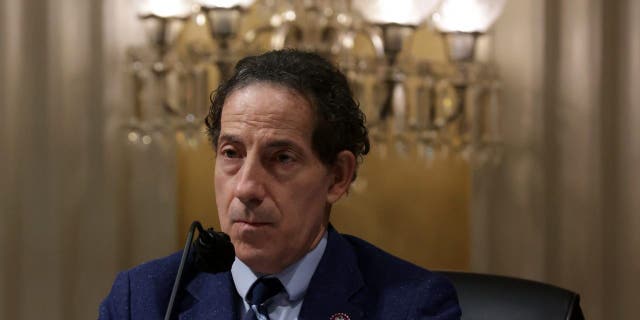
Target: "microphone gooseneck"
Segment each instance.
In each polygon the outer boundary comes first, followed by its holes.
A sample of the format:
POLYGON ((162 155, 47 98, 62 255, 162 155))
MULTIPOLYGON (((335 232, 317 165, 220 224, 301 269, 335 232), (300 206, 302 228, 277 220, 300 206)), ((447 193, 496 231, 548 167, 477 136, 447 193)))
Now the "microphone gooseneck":
POLYGON ((176 276, 170 298, 165 315, 164 320, 170 320, 177 293, 179 290, 181 280, 186 262, 190 255, 191 247, 195 247, 193 262, 198 271, 210 273, 215 273, 229 271, 235 258, 235 251, 228 235, 221 232, 216 232, 211 228, 204 230, 199 221, 194 221, 190 226, 185 245, 183 250, 179 267, 176 276), (193 242, 194 229, 198 229, 198 238, 193 242))

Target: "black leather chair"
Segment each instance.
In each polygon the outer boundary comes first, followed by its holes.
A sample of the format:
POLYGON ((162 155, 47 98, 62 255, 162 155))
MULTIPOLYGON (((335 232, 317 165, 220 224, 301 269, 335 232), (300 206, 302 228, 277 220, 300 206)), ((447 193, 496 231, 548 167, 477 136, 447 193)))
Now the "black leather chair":
POLYGON ((571 291, 543 283, 521 279, 501 276, 459 272, 440 272, 452 281, 457 291, 462 312, 462 320, 561 320, 583 320, 584 316, 579 304, 579 295, 571 291))

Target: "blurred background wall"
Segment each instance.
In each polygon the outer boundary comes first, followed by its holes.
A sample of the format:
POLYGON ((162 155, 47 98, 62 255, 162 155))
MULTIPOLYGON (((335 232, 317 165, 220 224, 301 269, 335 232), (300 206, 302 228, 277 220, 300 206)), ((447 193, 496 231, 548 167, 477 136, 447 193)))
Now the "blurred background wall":
POLYGON ((633 319, 636 300, 635 284, 640 283, 640 223, 640 201, 637 197, 640 153, 640 96, 635 84, 640 76, 640 40, 637 36, 640 5, 637 1, 510 1, 496 26, 494 58, 499 66, 504 85, 504 130, 509 143, 507 158, 499 172, 478 172, 474 180, 473 220, 474 232, 472 255, 474 269, 541 279, 582 293, 586 317, 594 319, 633 319))
MULTIPOLYGON (((640 94, 636 88, 640 80, 640 3, 632 0, 509 0, 492 33, 487 58, 496 65, 502 81, 501 124, 505 142, 504 159, 499 166, 473 170, 461 162, 446 162, 427 167, 401 159, 381 159, 374 154, 364 162, 361 178, 367 184, 353 193, 335 209, 334 222, 341 231, 358 234, 394 253, 426 267, 461 269, 518 276, 548 282, 580 292, 588 319, 634 319, 635 286, 640 284, 640 199, 635 196, 640 185, 640 94)), ((181 246, 185 223, 195 216, 215 225, 212 199, 212 189, 204 189, 212 174, 192 169, 212 167, 213 156, 207 148, 183 150, 158 135, 148 149, 129 148, 120 125, 127 111, 126 49, 144 40, 133 1, 44 0, 40 1, 1 0, 0 15, 0 319, 95 319, 100 300, 107 294, 116 272, 147 260, 169 254, 181 246)))

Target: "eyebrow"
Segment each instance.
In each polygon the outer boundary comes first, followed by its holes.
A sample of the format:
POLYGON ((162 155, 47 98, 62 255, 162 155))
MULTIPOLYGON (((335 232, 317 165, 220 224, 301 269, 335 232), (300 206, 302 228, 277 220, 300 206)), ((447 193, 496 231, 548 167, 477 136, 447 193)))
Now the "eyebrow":
POLYGON ((239 136, 230 134, 223 134, 219 137, 218 142, 219 145, 220 143, 221 142, 241 143, 241 140, 239 136))
POLYGON ((298 144, 291 140, 287 139, 276 139, 278 140, 270 141, 267 145, 267 147, 271 148, 286 147, 294 147, 299 148, 298 144))
MULTIPOLYGON (((266 148, 293 147, 297 149, 301 148, 297 143, 292 140, 288 139, 276 139, 267 143, 266 148)), ((222 134, 219 138, 218 143, 222 142, 237 143, 242 143, 242 139, 238 135, 230 134, 222 134)))

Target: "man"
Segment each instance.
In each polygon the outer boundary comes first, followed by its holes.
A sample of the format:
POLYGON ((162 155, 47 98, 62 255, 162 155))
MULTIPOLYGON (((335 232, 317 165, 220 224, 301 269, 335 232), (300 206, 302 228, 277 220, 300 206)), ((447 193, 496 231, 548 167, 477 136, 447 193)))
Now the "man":
MULTIPOLYGON (((216 200, 221 227, 231 238, 236 255, 231 271, 216 274, 198 273, 185 283, 175 314, 182 319, 459 319, 460 313, 455 290, 445 278, 394 257, 355 237, 340 235, 329 223, 331 206, 346 194, 355 176, 358 163, 370 148, 363 115, 353 99, 344 75, 322 58, 315 54, 283 49, 244 59, 237 64, 234 75, 216 90, 206 124, 216 153, 215 174, 216 200)), ((137 267, 119 275, 110 294, 100 307, 100 319, 159 319, 165 311, 179 259, 178 254, 137 267)))

